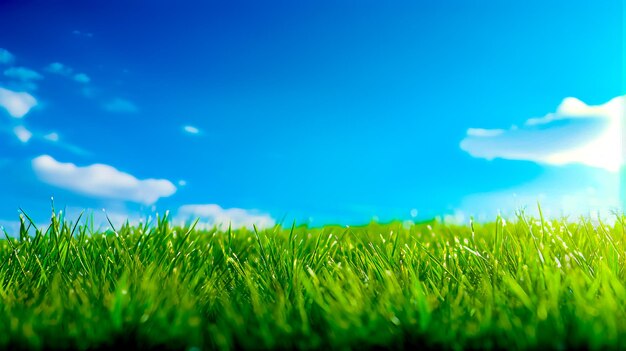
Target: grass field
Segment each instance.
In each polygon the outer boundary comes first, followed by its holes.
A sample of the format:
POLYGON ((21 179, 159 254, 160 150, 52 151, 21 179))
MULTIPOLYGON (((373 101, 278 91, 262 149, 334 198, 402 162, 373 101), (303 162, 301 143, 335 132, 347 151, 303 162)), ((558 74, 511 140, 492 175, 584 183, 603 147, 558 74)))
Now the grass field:
POLYGON ((371 349, 375 348, 514 349, 626 348, 626 241, 623 216, 610 226, 585 219, 550 221, 522 216, 485 224, 449 225, 435 221, 409 226, 397 223, 351 227, 329 226, 323 228, 281 227, 260 231, 242 230, 222 232, 171 227, 165 216, 150 224, 120 227, 116 231, 98 232, 88 224, 74 224, 55 214, 50 226, 36 231, 25 216, 19 233, 0 242, 0 348, 48 349, 53 348, 92 349, 116 347, 186 349, 371 349))

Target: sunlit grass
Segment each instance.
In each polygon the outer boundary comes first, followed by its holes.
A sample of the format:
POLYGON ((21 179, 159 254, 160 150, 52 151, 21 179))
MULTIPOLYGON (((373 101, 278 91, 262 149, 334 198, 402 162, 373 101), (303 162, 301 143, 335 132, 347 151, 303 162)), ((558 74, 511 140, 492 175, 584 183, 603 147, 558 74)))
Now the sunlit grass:
POLYGON ((525 349, 532 348, 626 348, 626 301, 624 217, 616 217, 615 224, 594 223, 584 218, 577 221, 545 220, 521 216, 506 222, 499 217, 493 223, 456 226, 433 221, 407 227, 401 223, 373 224, 364 227, 284 228, 278 226, 268 230, 206 231, 172 227, 165 216, 153 222, 99 233, 88 224, 76 224, 54 214, 49 227, 35 229, 27 217, 23 217, 20 233, 9 233, 0 243, 0 347, 51 348, 164 347, 178 349, 293 349, 444 348, 448 349, 485 348, 525 349))

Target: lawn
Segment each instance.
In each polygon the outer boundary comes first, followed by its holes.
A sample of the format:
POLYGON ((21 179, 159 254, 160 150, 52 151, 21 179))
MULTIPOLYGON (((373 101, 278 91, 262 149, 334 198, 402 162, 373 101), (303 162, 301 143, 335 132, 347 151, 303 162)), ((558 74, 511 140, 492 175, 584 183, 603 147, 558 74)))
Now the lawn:
POLYGON ((357 227, 329 226, 318 228, 279 226, 265 230, 223 231, 172 226, 165 215, 151 222, 102 231, 83 219, 71 221, 56 213, 47 227, 36 228, 24 214, 20 233, 9 233, 0 243, 0 348, 53 349, 101 349, 115 347, 185 349, 359 349, 389 348, 478 349, 515 349, 626 348, 626 248, 623 217, 616 216, 613 224, 603 224, 588 218, 550 220, 522 215, 510 219, 495 218, 491 223, 446 224, 435 220, 408 226, 404 223, 371 224, 357 227))

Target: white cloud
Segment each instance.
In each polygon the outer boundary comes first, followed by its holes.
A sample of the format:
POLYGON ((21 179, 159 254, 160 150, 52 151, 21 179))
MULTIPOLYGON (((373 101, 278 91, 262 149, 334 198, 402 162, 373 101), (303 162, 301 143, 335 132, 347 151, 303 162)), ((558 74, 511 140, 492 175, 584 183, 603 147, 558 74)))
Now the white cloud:
POLYGON ((624 163, 622 151, 622 131, 626 96, 619 96, 601 105, 591 106, 575 98, 570 97, 563 100, 556 112, 540 118, 531 118, 520 128, 512 127, 508 130, 469 128, 465 139, 460 143, 460 147, 474 157, 489 159, 500 158, 514 160, 526 160, 549 165, 581 164, 617 172, 624 163))
POLYGON ((79 73, 75 75, 74 75, 73 79, 78 82, 81 83, 85 84, 90 82, 91 81, 90 77, 83 73, 79 73))
POLYGON ((58 74, 64 76, 68 76, 72 74, 73 73, 73 69, 59 62, 53 62, 46 67, 46 71, 50 72, 51 73, 58 74))
POLYGON ((0 49, 0 64, 11 64, 13 61, 14 63, 14 55, 9 52, 8 50, 1 48, 0 49))
POLYGON ((185 125, 184 127, 183 125, 183 129, 186 133, 193 134, 199 134, 200 132, 201 131, 197 128, 193 126, 189 125, 185 125))
POLYGON ((186 181, 181 179, 181 180, 178 181, 178 185, 182 187, 186 186, 187 184, 187 182, 186 181))
POLYGON ((131 101, 119 98, 115 98, 104 104, 104 109, 110 112, 123 113, 134 113, 138 111, 137 106, 131 101))
MULTIPOLYGON (((57 147, 78 155, 85 156, 91 155, 91 152, 73 144, 62 140, 61 136, 57 132, 49 131, 45 132, 35 129, 27 129, 24 125, 20 124, 13 127, 4 127, 0 126, 0 133, 7 133, 14 136, 25 145, 32 140, 43 141, 50 143, 57 147)), ((3 159, 0 157, 0 166, 3 166, 3 159)))
POLYGON ((225 231, 230 225, 233 229, 243 228, 241 227, 252 228, 254 224, 258 229, 273 227, 276 222, 269 214, 265 214, 254 210, 250 210, 235 208, 225 209, 216 204, 193 204, 180 207, 177 214, 177 220, 182 221, 189 222, 198 218, 200 219, 200 228, 211 228, 215 226, 225 231))
POLYGON ((74 69, 70 67, 59 62, 53 62, 46 67, 45 70, 51 73, 56 74, 73 79, 75 81, 84 84, 90 83, 91 79, 87 74, 83 73, 78 73, 74 74, 74 69))
POLYGON ((84 37, 91 38, 93 37, 93 33, 89 32, 86 32, 78 30, 76 30, 72 31, 72 35, 73 34, 80 37, 84 37))
POLYGON ((21 125, 20 125, 13 128, 13 132, 18 139, 23 143, 27 143, 32 137, 33 136, 32 132, 28 130, 28 129, 21 125))
POLYGON ((469 136, 484 137, 488 137, 497 136, 502 134, 506 131, 502 129, 491 129, 473 128, 469 128, 467 131, 467 135, 469 136))
POLYGON ((95 164, 81 167, 71 163, 62 163, 47 155, 42 155, 32 160, 32 166, 39 179, 45 183, 81 194, 95 197, 131 201, 148 205, 155 203, 159 198, 170 196, 176 192, 176 188, 169 180, 161 179, 148 179, 140 180, 130 174, 122 172, 109 165, 103 164, 95 164))
POLYGON ((12 117, 17 118, 21 118, 29 112, 33 107, 37 105, 37 100, 31 95, 25 92, 17 92, 7 89, 0 87, 0 107, 3 107, 12 117))
POLYGON ((458 212, 473 216, 480 221, 492 221, 499 212, 506 217, 512 218, 518 210, 525 209, 526 214, 538 216, 537 202, 541 207, 543 215, 552 218, 557 218, 561 216, 568 216, 572 219, 582 216, 600 214, 607 218, 611 217, 612 211, 623 209, 620 197, 620 175, 602 169, 579 166, 569 166, 564 168, 554 168, 546 171, 539 177, 524 184, 518 185, 503 189, 467 195, 456 208, 458 212))
POLYGON ((46 134, 42 137, 46 140, 53 142, 58 142, 60 138, 58 134, 59 133, 53 132, 46 134))
POLYGON ((17 80, 26 81, 39 80, 43 79, 43 76, 37 72, 31 69, 23 67, 10 67, 4 71, 4 75, 10 78, 19 79, 17 80))

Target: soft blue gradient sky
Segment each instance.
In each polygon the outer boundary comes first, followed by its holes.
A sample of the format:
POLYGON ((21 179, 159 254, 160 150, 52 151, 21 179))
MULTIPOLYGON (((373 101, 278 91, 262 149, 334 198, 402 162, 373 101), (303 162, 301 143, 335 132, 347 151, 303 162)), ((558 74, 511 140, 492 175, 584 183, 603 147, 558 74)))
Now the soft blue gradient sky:
MULTIPOLYGON (((618 206, 619 178, 615 155, 596 163, 580 149, 618 125, 610 109, 585 110, 585 105, 555 113, 565 98, 573 97, 588 105, 601 105, 623 94, 623 1, 598 2, 576 1, 521 2, 485 1, 419 1, 390 3, 377 1, 226 1, 222 2, 124 1, 93 2, 77 1, 2 1, 0 12, 0 107, 0 186, 0 221, 15 221, 20 206, 44 221, 50 208, 50 196, 69 211, 106 208, 112 216, 137 218, 155 210, 170 209, 180 217, 202 215, 214 221, 295 220, 301 222, 359 224, 375 216, 382 220, 454 216, 461 221, 471 214, 486 217, 540 200, 554 215, 564 209, 574 214, 618 206), (558 117, 535 124, 526 121, 552 113, 558 117), (25 112, 16 110, 16 100, 33 106, 25 112)), ((612 139, 589 152, 618 147, 612 139)))

